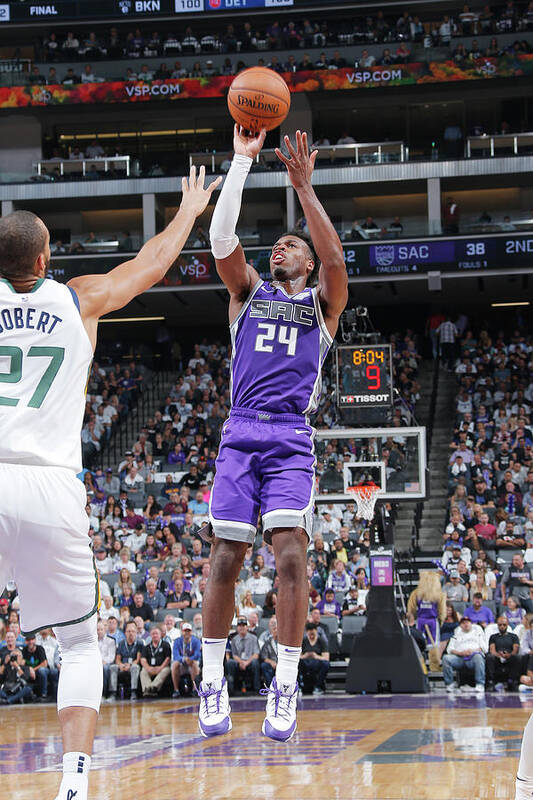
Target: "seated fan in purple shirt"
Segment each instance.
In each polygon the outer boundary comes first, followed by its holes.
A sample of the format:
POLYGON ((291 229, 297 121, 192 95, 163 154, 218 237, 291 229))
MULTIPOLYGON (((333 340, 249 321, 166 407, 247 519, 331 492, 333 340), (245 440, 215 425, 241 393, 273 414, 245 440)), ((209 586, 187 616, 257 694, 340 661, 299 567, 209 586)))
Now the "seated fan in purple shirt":
POLYGON ((212 538, 211 571, 203 601, 203 679, 200 689, 199 729, 204 736, 219 735, 231 730, 229 699, 223 669, 225 642, 234 611, 234 588, 248 545, 254 542, 258 516, 261 511, 264 541, 272 545, 280 582, 276 610, 278 638, 276 673, 267 691, 267 708, 262 733, 281 742, 291 738, 296 728, 297 675, 308 603, 306 550, 310 539, 315 475, 314 432, 308 417, 316 409, 321 389, 321 369, 347 301, 347 275, 341 242, 313 189, 311 179, 318 150, 310 154, 306 134, 297 131, 295 145, 285 136, 286 157, 278 148, 275 152, 287 169, 289 181, 295 189, 310 233, 310 239, 300 232, 282 234, 274 244, 270 256, 270 277, 264 281, 247 261, 235 231, 246 177, 265 140, 265 131, 249 137, 236 126, 234 138, 235 155, 212 218, 210 236, 217 269, 230 294, 229 317, 232 347, 230 416, 223 426, 210 507, 210 527, 212 538))

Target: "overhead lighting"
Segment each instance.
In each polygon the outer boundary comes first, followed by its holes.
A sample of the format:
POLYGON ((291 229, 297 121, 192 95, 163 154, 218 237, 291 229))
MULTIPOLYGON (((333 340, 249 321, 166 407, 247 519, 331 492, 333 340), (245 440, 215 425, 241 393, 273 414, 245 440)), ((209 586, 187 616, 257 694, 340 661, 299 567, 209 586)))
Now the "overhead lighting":
POLYGON ((506 307, 527 306, 531 305, 529 301, 513 301, 509 302, 490 303, 492 307, 506 307))
POLYGON ((99 322, 102 323, 123 323, 157 321, 161 321, 165 320, 165 316, 151 316, 147 317, 109 318, 100 319, 99 322))
POLYGON ((100 139, 115 139, 141 137, 167 136, 205 134, 209 134, 214 132, 214 128, 189 128, 185 129, 175 129, 155 130, 135 131, 105 132, 97 134, 93 133, 71 134, 61 134, 59 138, 64 142, 89 140, 100 139))

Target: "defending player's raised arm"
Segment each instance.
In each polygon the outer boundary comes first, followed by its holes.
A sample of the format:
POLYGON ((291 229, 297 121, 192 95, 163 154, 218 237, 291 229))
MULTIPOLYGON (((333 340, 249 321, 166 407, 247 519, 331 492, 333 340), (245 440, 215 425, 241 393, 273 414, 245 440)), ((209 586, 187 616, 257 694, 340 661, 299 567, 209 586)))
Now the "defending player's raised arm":
POLYGON ((93 321, 96 336, 96 323, 101 316, 124 307, 135 297, 150 288, 161 280, 179 255, 185 244, 196 219, 205 209, 215 188, 219 185, 221 178, 217 179, 204 189, 205 168, 201 167, 197 178, 196 167, 192 166, 189 178, 182 178, 182 200, 176 215, 163 232, 153 237, 145 244, 134 258, 119 265, 106 274, 82 276, 69 281, 68 285, 75 290, 79 298, 81 314, 88 331, 93 321))
POLYGON ((241 208, 242 196, 245 181, 253 161, 262 148, 266 134, 265 130, 254 136, 246 136, 242 128, 235 124, 234 133, 234 157, 215 208, 210 227, 210 241, 218 272, 234 301, 244 301, 259 277, 256 271, 246 263, 244 251, 236 234, 236 227, 241 208))
POLYGON ((318 151, 316 150, 309 154, 307 134, 296 131, 296 149, 292 144, 288 136, 283 137, 290 157, 285 156, 280 150, 276 149, 277 156, 286 166, 292 186, 296 191, 306 219, 312 241, 320 261, 318 293, 323 307, 325 318, 336 325, 338 318, 346 306, 348 295, 348 281, 342 245, 333 224, 319 200, 312 186, 311 179, 318 151))

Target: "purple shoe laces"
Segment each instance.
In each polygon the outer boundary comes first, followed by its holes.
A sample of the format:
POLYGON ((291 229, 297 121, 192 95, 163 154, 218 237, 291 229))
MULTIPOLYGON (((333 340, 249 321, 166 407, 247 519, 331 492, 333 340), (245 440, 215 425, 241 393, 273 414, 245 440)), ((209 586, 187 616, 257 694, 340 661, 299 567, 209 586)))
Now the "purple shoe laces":
POLYGON ((196 687, 196 691, 200 698, 204 700, 205 704, 205 712, 207 716, 212 713, 220 714, 220 700, 222 691, 224 684, 223 680, 220 690, 216 690, 210 683, 206 684, 209 688, 206 690, 202 689, 202 684, 200 684, 200 688, 196 687), (209 698, 215 696, 216 696, 216 709, 209 710, 209 698))
POLYGON ((279 716, 290 722, 291 716, 290 703, 297 694, 298 688, 296 686, 292 694, 288 695, 278 688, 275 677, 270 687, 266 687, 260 690, 260 694, 265 696, 273 694, 275 702, 274 716, 279 716))

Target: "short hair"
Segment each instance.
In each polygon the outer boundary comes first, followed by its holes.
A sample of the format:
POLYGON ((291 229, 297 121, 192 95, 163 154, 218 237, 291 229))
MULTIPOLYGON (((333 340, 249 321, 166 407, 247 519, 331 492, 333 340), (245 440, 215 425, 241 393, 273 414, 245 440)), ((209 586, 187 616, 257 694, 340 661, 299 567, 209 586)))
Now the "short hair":
POLYGON ((44 250, 46 242, 47 230, 41 219, 33 213, 28 211, 18 210, 0 218, 0 276, 8 279, 25 277, 31 274, 36 260, 44 250))
POLYGON ((320 259, 319 259, 310 236, 301 231, 292 230, 281 234, 279 238, 289 236, 297 238, 303 241, 308 247, 310 251, 312 259, 314 262, 314 267, 312 271, 308 276, 306 284, 308 286, 315 286, 318 281, 318 277, 320 266, 320 259))
POLYGON ((480 598, 478 599, 483 599, 482 593, 481 592, 477 592, 473 594, 473 599, 480 598))
POLYGON ((306 622, 305 626, 305 630, 308 631, 313 630, 317 631, 317 627, 316 623, 310 622, 306 622))

